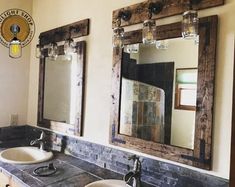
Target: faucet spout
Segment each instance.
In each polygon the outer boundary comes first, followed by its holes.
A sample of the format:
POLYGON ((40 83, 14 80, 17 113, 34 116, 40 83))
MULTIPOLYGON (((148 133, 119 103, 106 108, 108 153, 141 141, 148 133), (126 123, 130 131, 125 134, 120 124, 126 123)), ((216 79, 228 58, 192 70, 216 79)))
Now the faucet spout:
POLYGON ((129 158, 130 159, 134 160, 134 165, 133 170, 129 172, 124 176, 124 180, 128 186, 135 187, 141 187, 141 163, 139 159, 140 158, 135 155, 129 158))
POLYGON ((39 139, 33 140, 30 142, 30 146, 31 145, 39 144, 40 145, 39 149, 42 150, 44 150, 44 146, 45 140, 44 142, 45 137, 45 133, 42 131, 41 130, 41 134, 39 139))
POLYGON ((132 187, 141 187, 140 174, 141 173, 135 173, 131 171, 132 172, 127 173, 124 177, 124 179, 126 182, 126 184, 132 187))

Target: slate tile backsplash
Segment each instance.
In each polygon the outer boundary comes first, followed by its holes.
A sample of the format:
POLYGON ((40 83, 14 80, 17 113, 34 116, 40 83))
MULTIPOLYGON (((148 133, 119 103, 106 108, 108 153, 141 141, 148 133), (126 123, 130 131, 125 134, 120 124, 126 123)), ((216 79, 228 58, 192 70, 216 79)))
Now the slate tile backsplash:
MULTIPOLYGON (((106 168, 119 173, 124 174, 128 172, 128 170, 132 169, 133 161, 129 161, 128 157, 132 155, 131 153, 100 145, 76 139, 72 137, 60 135, 50 131, 45 131, 47 137, 47 141, 46 148, 59 151, 68 153, 76 157, 89 162, 97 165, 101 167, 106 168)), ((161 187, 229 187, 229 181, 227 180, 210 175, 201 173, 190 169, 167 163, 159 161, 144 157, 140 157, 142 164, 142 180, 150 184, 161 187)), ((30 140, 38 138, 40 135, 40 131, 36 128, 29 126, 22 126, 18 127, 12 127, 0 128, 0 141, 3 141, 0 146, 4 146, 4 139, 9 142, 14 139, 18 141, 19 145, 25 145, 29 144, 30 140)))

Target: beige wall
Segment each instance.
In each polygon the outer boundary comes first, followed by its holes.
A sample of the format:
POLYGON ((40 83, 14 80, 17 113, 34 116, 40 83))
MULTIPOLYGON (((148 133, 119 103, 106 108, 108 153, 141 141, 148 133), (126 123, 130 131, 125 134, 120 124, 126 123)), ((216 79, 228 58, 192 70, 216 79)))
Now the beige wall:
MULTIPOLYGON (((33 0, 33 16, 37 26, 37 33, 31 49, 30 74, 28 109, 28 124, 32 125, 36 125, 37 111, 38 77, 38 60, 34 56, 35 47, 39 33, 59 26, 77 21, 86 18, 91 18, 91 25, 90 34, 86 39, 88 43, 87 52, 86 74, 84 122, 84 139, 101 144, 108 145, 109 127, 111 101, 110 97, 111 89, 112 57, 112 46, 111 42, 112 36, 111 22, 112 10, 143 1, 141 0, 101 0, 97 1, 93 0, 33 0)), ((226 6, 200 11, 199 16, 206 16, 214 14, 218 14, 220 19, 218 39, 218 46, 216 76, 215 118, 213 144, 213 171, 208 171, 201 170, 200 171, 225 178, 229 178, 230 148, 231 118, 232 84, 233 76, 233 45, 235 25, 234 18, 235 0, 226 0, 226 6)), ((160 20, 159 19, 158 24, 164 24, 181 20, 181 15, 160 20)), ((140 28, 141 24, 127 29, 140 28)), ((184 166, 195 170, 199 170, 188 166, 184 166)), ((149 156, 149 157, 161 160, 162 159, 149 156)), ((176 162, 166 161, 172 163, 176 162)))
MULTIPOLYGON (((7 48, 0 44, 0 86, 0 126, 5 126, 10 124, 10 114, 19 114, 19 124, 27 124, 27 112, 28 92, 29 76, 29 72, 30 46, 23 48, 23 53, 21 58, 17 59, 13 59, 9 57, 8 52, 8 48, 7 48)), ((28 0, 1 0, 0 7, 0 14, 9 9, 16 8, 22 9, 31 14, 32 8, 32 1, 28 0)))

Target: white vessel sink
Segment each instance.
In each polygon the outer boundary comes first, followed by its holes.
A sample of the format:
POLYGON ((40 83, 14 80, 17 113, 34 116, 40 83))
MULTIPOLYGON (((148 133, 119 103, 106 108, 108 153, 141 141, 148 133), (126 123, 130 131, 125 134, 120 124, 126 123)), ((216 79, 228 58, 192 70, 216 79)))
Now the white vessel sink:
POLYGON ((48 152, 38 149, 40 148, 34 147, 17 147, 15 148, 10 148, 0 152, 0 161, 13 164, 33 164, 43 162, 48 160, 52 158, 53 154, 52 152, 48 152))
POLYGON ((89 184, 84 187, 126 187, 129 185, 126 185, 125 181, 121 180, 99 180, 101 181, 97 181, 89 184))

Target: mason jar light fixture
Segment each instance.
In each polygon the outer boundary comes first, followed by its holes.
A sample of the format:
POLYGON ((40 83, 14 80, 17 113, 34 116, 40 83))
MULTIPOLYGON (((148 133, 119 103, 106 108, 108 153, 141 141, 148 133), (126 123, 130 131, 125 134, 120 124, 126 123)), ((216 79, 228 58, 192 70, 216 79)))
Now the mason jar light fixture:
POLYGON ((189 10, 185 12, 184 12, 183 16, 182 25, 182 37, 186 39, 195 39, 197 37, 198 33, 198 24, 199 18, 198 20, 198 15, 197 11, 193 10, 189 10))
POLYGON ((69 36, 67 40, 65 40, 64 47, 64 52, 67 59, 71 59, 72 58, 72 54, 76 52, 76 44, 73 39, 72 36, 72 32, 77 33, 79 33, 80 29, 79 27, 70 27, 68 33, 69 31, 69 36))
POLYGON ((65 55, 72 55, 70 54, 75 53, 76 49, 76 45, 73 39, 71 38, 70 38, 66 40, 64 44, 64 51, 65 55))
POLYGON ((129 21, 132 15, 130 11, 128 10, 124 10, 119 12, 115 23, 115 28, 113 30, 113 48, 123 48, 124 46, 123 39, 124 41, 124 29, 125 28, 121 27, 121 23, 122 19, 124 21, 129 21))
POLYGON ((48 49, 48 57, 52 60, 56 60, 58 56, 58 46, 56 42, 52 42, 54 43, 50 43, 48 49))
POLYGON ((36 45, 35 54, 36 58, 44 58, 43 49, 44 51, 44 46, 42 45, 41 44, 39 39, 39 43, 36 45))
POLYGON ((160 50, 164 50, 168 49, 169 45, 169 44, 168 40, 159 40, 157 41, 156 42, 156 48, 160 50))
POLYGON ((143 43, 146 44, 153 44, 155 43, 156 33, 156 27, 155 20, 152 20, 151 18, 149 19, 144 21, 143 26, 143 43))
POLYGON ((182 37, 186 39, 195 39, 196 41, 198 34, 198 24, 199 26, 198 12, 195 10, 193 10, 193 5, 199 4, 202 1, 200 0, 189 0, 189 10, 188 10, 183 13, 182 24, 182 37))
POLYGON ((123 42, 124 36, 124 28, 121 27, 121 20, 119 17, 116 21, 116 26, 113 30, 113 48, 123 48, 124 46, 123 42))
POLYGON ((145 44, 155 44, 156 40, 156 25, 155 20, 152 19, 153 14, 157 14, 161 12, 164 6, 164 5, 163 1, 158 1, 156 2, 152 2, 149 4, 148 11, 148 19, 144 21, 143 26, 142 38, 142 42, 145 44))

